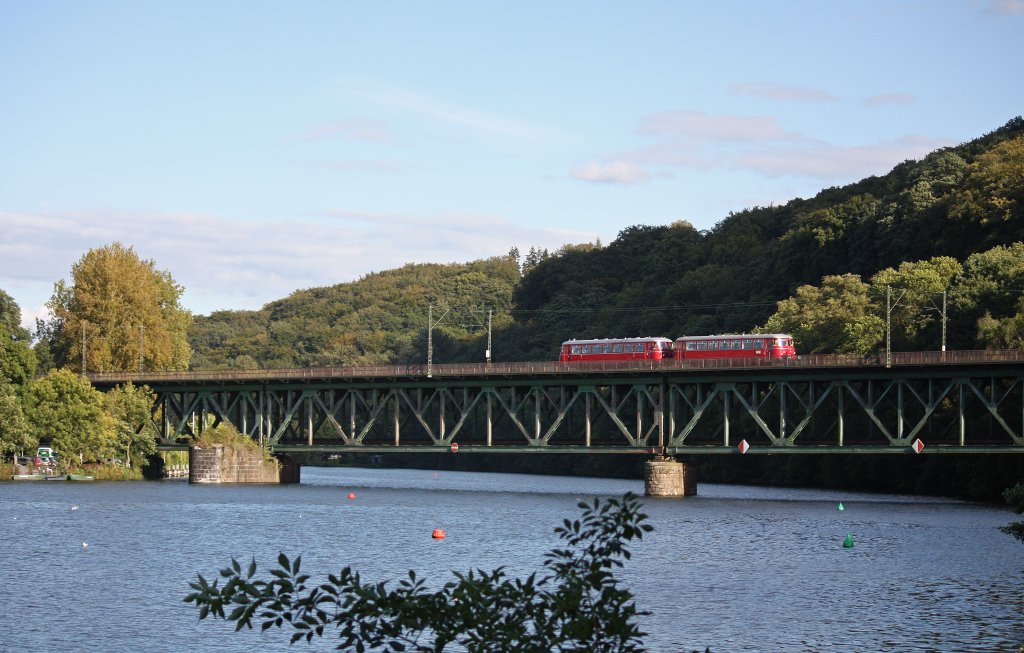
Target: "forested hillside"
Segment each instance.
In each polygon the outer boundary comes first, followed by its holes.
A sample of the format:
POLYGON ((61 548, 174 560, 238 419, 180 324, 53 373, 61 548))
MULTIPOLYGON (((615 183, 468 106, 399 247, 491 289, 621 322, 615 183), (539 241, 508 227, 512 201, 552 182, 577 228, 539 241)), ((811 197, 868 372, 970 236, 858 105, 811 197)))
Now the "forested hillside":
POLYGON ((699 231, 683 220, 666 226, 628 226, 608 245, 568 245, 553 253, 532 251, 524 262, 517 255, 458 265, 414 265, 370 275, 356 282, 297 292, 258 311, 227 311, 196 319, 190 334, 193 368, 401 363, 425 361, 428 305, 436 308, 435 362, 482 361, 486 344, 486 310, 494 310, 494 360, 552 359, 564 339, 736 332, 760 328, 792 330, 802 351, 869 351, 880 347, 886 288, 893 292, 894 344, 903 349, 938 349, 942 291, 947 293, 950 348, 1017 345, 1023 338, 1024 246, 1012 246, 1024 240, 1024 120, 1018 116, 996 131, 965 144, 936 151, 921 160, 901 163, 886 175, 824 190, 814 197, 730 214, 711 230, 699 231))

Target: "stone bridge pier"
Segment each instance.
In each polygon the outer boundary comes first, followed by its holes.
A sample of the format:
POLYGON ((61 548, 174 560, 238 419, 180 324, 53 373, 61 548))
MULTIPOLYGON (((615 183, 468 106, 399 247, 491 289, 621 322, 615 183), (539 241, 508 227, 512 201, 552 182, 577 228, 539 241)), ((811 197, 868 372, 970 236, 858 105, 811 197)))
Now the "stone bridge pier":
POLYGON ((662 497, 679 497, 697 495, 697 489, 696 466, 691 463, 682 461, 669 457, 659 457, 645 463, 645 496, 662 497))

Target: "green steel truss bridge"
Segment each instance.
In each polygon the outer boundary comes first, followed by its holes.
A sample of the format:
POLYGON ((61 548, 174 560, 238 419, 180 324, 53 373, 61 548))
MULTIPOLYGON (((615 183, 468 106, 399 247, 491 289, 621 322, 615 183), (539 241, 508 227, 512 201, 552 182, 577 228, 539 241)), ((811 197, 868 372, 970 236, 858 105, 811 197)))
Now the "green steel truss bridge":
POLYGON ((750 454, 871 453, 1024 453, 1024 350, 897 353, 887 356, 805 356, 791 360, 647 361, 583 364, 548 362, 379 367, 331 367, 273 370, 89 375, 100 390, 125 382, 148 385, 157 395, 152 417, 163 449, 182 448, 202 427, 226 421, 278 453, 309 451, 331 452, 622 453, 673 456, 746 452, 750 454))

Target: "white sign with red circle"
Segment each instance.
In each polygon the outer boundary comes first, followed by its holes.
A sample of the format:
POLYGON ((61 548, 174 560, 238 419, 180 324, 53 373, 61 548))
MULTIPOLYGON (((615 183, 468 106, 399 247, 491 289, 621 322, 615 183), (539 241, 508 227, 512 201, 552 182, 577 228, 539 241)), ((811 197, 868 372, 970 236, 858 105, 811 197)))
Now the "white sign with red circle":
POLYGON ((459 444, 455 442, 451 442, 450 449, 452 453, 457 453, 459 449, 459 444))

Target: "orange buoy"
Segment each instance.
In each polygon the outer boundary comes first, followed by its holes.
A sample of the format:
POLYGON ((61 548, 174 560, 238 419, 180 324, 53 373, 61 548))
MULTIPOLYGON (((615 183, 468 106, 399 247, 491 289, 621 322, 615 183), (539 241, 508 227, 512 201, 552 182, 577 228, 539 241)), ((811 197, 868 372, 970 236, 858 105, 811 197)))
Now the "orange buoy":
POLYGON ((349 494, 348 492, 347 498, 351 500, 356 498, 356 494, 352 492, 350 492, 349 494))
POLYGON ((445 531, 441 529, 434 529, 432 536, 433 539, 445 539, 446 535, 445 531))

